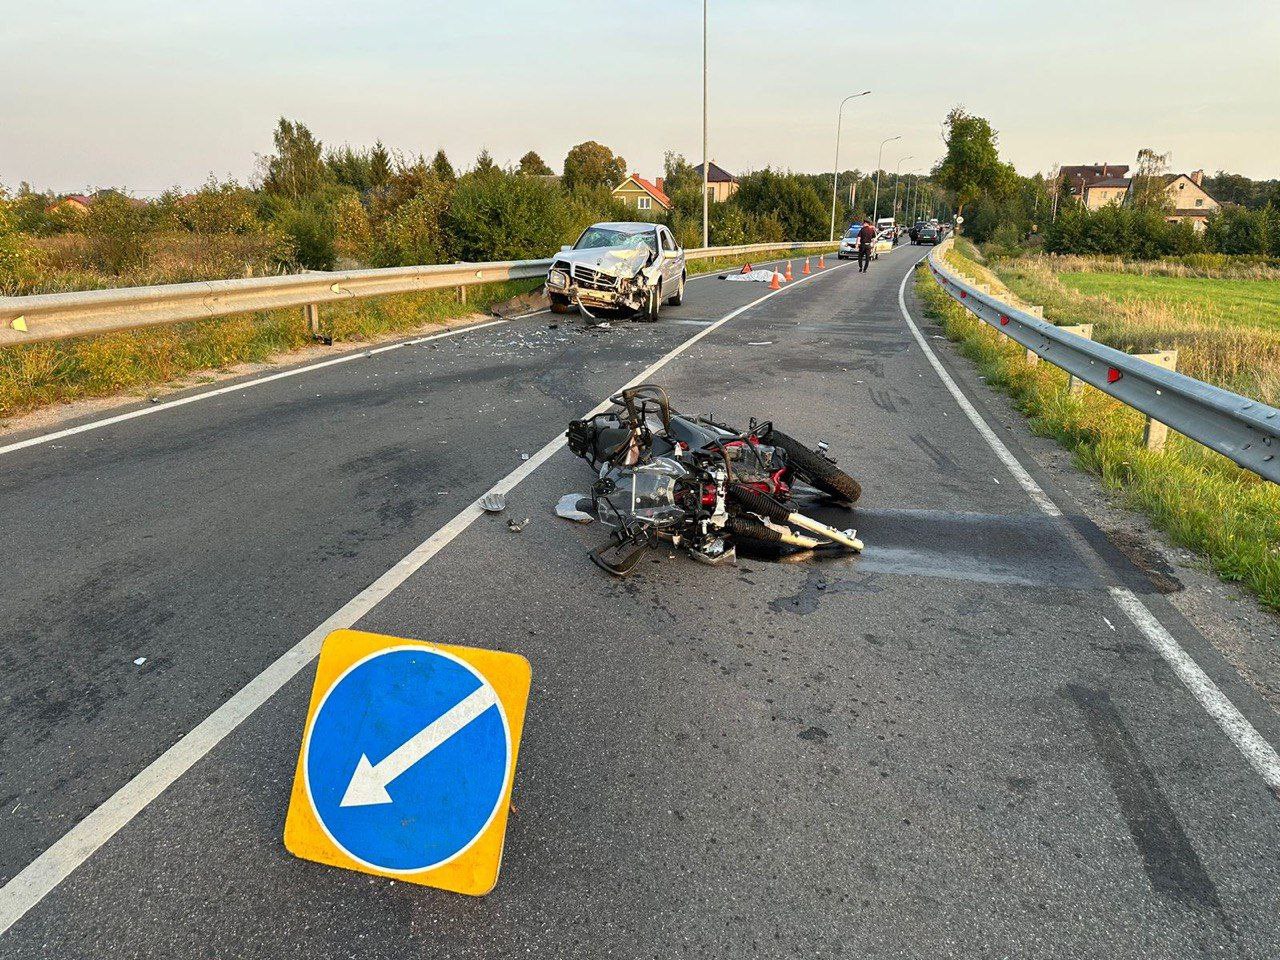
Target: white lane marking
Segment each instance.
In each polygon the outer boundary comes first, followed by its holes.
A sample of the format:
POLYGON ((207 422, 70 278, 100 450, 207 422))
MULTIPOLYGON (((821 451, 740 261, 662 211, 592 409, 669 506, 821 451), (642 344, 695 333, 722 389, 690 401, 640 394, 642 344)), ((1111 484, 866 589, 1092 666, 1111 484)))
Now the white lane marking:
POLYGON ((1198 702, 1235 745, 1270 789, 1280 796, 1280 755, 1256 730, 1134 593, 1125 587, 1111 587, 1110 592, 1117 604, 1171 668, 1198 702))
MULTIPOLYGON (((506 494, 566 444, 565 434, 561 433, 484 493, 248 683, 54 843, 0 889, 0 936, 154 800, 318 656, 322 640, 332 631, 353 626, 485 513, 479 502, 491 494, 506 494)), ((835 273, 839 267, 832 267, 762 296, 738 308, 678 345, 619 389, 625 389, 645 382, 658 370, 710 334, 744 312, 811 279, 835 273)), ((611 407, 606 399, 586 415, 590 417, 611 407)))
MULTIPOLYGON (((3 455, 138 418, 159 413, 200 401, 232 393, 337 365, 442 338, 450 337, 551 312, 544 308, 524 314, 479 323, 442 332, 352 353, 347 355, 290 369, 223 387, 197 393, 178 399, 14 442, 0 447, 0 455, 3 455)), ((690 282, 715 276, 713 272, 689 277, 690 282)))
POLYGON ((177 408, 182 406, 345 363, 442 338, 450 337, 510 322, 511 318, 494 320, 352 353, 347 355, 289 369, 265 376, 194 394, 174 400, 18 441, 0 447, 0 455, 59 440, 67 437, 177 408))
MULTIPOLYGON (((1158 654, 1166 661, 1194 698, 1209 715, 1277 797, 1280 797, 1280 756, 1181 646, 1137 595, 1124 587, 1110 587, 1109 591, 1115 602, 1158 654)), ((899 306, 903 316, 934 369, 980 433, 1039 507, 1049 516, 1060 517, 1061 512, 995 434, 965 397, 922 336, 906 308, 904 294, 906 282, 914 274, 914 269, 906 274, 899 288, 899 306)))
POLYGON ((914 272, 910 269, 904 276, 898 292, 898 301, 901 312, 913 336, 925 354, 930 364, 967 417, 1031 499, 1049 516, 1060 517, 1062 512, 993 431, 960 389, 927 342, 911 317, 905 305, 905 285, 914 272))

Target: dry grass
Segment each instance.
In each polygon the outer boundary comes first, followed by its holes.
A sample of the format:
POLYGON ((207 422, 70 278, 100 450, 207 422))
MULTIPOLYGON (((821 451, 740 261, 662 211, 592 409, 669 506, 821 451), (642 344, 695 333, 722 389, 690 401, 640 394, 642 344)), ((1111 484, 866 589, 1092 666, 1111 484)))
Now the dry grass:
MULTIPOLYGON (((240 363, 271 361, 314 342, 299 308, 139 329, 84 338, 39 343, 0 350, 0 417, 10 417, 42 406, 116 394, 170 382, 197 371, 223 369, 240 363)), ((451 289, 322 305, 322 332, 337 342, 356 342, 469 315, 538 286, 537 281, 520 281, 470 288, 467 305, 460 303, 451 289)))
POLYGON ((994 279, 1024 301, 1044 305, 1046 317, 1060 324, 1094 323, 1094 339, 1128 352, 1148 353, 1177 348, 1180 372, 1274 405, 1280 405, 1280 327, 1270 304, 1280 304, 1280 284, 1273 280, 1243 279, 1193 279, 1172 274, 1092 271, 1088 279, 1065 274, 1058 268, 1065 259, 1036 257, 1000 262, 993 272, 970 262, 967 270, 994 279), (1234 297, 1259 288, 1259 295, 1234 297))
POLYGON ((36 252, 39 271, 35 280, 21 289, 2 293, 22 295, 120 287, 139 286, 266 275, 280 272, 279 264, 287 252, 287 246, 277 234, 265 233, 201 235, 183 231, 154 233, 145 238, 136 265, 121 273, 108 273, 99 268, 92 240, 83 234, 71 233, 29 239, 36 252))
POLYGON ((1013 262, 1042 261, 1055 273, 1126 273, 1140 276, 1256 280, 1280 280, 1280 262, 1276 258, 1254 257, 1234 257, 1222 254, 1193 254, 1188 256, 1151 261, 1130 261, 1117 257, 1102 256, 1046 255, 1019 258, 1013 262))

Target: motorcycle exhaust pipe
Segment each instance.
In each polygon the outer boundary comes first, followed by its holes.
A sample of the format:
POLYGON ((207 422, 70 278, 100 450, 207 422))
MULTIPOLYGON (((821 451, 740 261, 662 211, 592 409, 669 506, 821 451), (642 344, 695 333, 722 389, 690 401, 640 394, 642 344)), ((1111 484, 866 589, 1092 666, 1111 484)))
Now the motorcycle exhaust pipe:
POLYGON ((730 499, 747 509, 777 523, 784 523, 807 530, 852 550, 859 551, 863 550, 863 543, 855 537, 856 531, 841 531, 799 513, 790 511, 782 504, 767 495, 740 484, 735 484, 728 489, 730 499))

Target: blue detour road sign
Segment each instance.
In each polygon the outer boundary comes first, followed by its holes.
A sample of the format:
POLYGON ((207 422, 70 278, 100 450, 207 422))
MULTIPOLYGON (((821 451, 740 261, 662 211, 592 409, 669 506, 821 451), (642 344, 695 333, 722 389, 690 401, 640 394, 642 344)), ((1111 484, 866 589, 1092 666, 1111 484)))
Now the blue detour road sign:
POLYGON ((432 644, 345 630, 329 635, 322 648, 285 828, 285 846, 301 858, 471 894, 485 894, 496 884, 530 679, 529 664, 521 657, 501 652, 432 644))

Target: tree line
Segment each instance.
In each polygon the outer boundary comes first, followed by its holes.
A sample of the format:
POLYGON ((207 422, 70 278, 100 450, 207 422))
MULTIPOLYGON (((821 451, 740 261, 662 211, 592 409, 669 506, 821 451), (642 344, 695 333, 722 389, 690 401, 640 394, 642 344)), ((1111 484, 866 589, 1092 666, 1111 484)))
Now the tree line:
MULTIPOLYGON (((171 190, 151 202, 139 201, 121 190, 98 191, 86 212, 58 202, 60 198, 23 185, 11 196, 0 193, 0 290, 30 290, 56 264, 116 277, 163 283, 168 274, 156 273, 176 258, 175 249, 191 251, 184 279, 211 272, 227 275, 260 271, 517 259, 547 256, 595 221, 649 219, 666 223, 685 246, 699 246, 702 234, 701 174, 699 168, 674 151, 665 154, 662 182, 672 208, 641 211, 626 207, 610 193, 630 173, 625 159, 600 142, 586 141, 568 150, 559 175, 532 149, 514 165, 501 166, 484 150, 467 169, 458 169, 442 149, 430 157, 395 154, 384 146, 327 148, 304 123, 281 118, 273 132, 273 150, 259 160, 259 172, 250 186, 212 178, 193 193, 171 190)), ((727 201, 710 205, 709 232, 712 245, 824 239, 830 230, 831 176, 766 169, 740 175, 738 191, 727 201)), ((872 209, 871 181, 858 170, 841 172, 836 223, 841 229, 872 209), (856 205, 850 203, 849 186, 860 183, 856 205)), ((890 210, 897 181, 890 174, 881 178, 882 210, 890 210)))
POLYGON ((956 106, 944 121, 946 151, 931 177, 945 189, 964 219, 963 231, 972 239, 1011 253, 1036 246, 1050 253, 1117 255, 1142 259, 1209 252, 1235 255, 1280 256, 1280 180, 1258 181, 1222 172, 1203 181, 1204 188, 1222 207, 1210 215, 1205 230, 1196 231, 1189 222, 1170 222, 1173 204, 1163 187, 1168 158, 1150 149, 1141 150, 1127 201, 1088 211, 1055 174, 1023 177, 998 155, 998 135, 987 120, 956 106))

